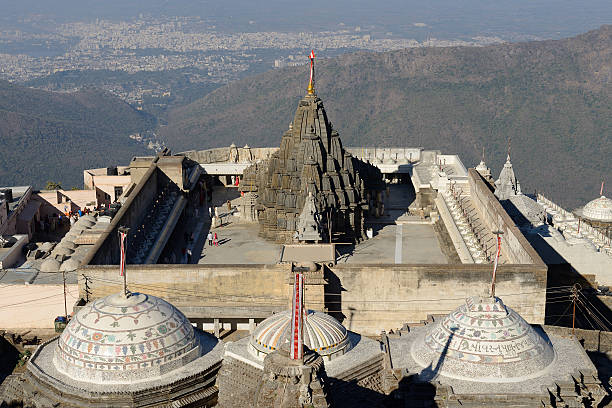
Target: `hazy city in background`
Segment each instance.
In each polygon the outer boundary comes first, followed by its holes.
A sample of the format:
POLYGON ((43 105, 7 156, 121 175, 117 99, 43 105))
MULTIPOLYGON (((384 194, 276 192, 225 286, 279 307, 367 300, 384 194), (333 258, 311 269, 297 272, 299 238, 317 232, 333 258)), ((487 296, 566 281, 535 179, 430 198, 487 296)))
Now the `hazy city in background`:
POLYGON ((503 42, 563 38, 596 28, 610 20, 609 2, 601 0, 583 2, 561 1, 527 1, 495 2, 468 0, 459 2, 446 0, 430 2, 393 0, 382 2, 326 1, 293 2, 276 0, 259 2, 245 1, 220 2, 216 1, 69 1, 49 2, 31 1, 3 1, 0 22, 0 78, 48 90, 73 91, 90 85, 107 90, 133 105, 161 116, 167 108, 188 103, 217 87, 242 77, 276 68, 307 63, 307 51, 315 47, 319 56, 325 58, 359 50, 382 51, 425 46, 483 45, 503 42))

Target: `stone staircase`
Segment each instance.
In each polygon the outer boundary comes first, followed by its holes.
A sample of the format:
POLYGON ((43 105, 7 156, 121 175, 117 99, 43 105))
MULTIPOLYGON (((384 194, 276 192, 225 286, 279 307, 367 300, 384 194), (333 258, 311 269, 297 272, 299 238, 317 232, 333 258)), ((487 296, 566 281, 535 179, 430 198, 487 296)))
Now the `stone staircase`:
MULTIPOLYGON (((461 190, 456 189, 443 192, 442 197, 450 211, 453 219, 475 263, 488 263, 494 260, 496 249, 496 237, 488 227, 483 222, 480 215, 470 197, 469 186, 462 186, 461 190)), ((503 263, 502 254, 500 257, 500 263, 503 263)))
POLYGON ((142 264, 146 259, 153 245, 160 234, 172 209, 179 197, 178 190, 165 187, 160 193, 151 203, 146 211, 146 215, 141 224, 131 236, 130 239, 127 257, 129 263, 138 264, 142 264))

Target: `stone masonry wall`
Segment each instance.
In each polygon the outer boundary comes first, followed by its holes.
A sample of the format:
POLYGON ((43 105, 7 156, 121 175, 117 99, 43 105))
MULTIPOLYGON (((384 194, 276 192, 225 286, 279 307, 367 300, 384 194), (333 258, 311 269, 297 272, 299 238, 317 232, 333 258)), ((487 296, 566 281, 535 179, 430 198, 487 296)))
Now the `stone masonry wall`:
MULTIPOLYGON (((287 279, 290 272, 290 265, 167 265, 127 265, 127 274, 128 289, 134 292, 140 292, 164 298, 177 307, 189 318, 259 318, 266 317, 277 311, 288 309, 290 300, 290 287, 287 279)), ((118 266, 84 266, 78 270, 80 298, 96 299, 122 290, 123 281, 119 274, 118 266)))
POLYGON ((474 169, 468 169, 468 180, 470 187, 471 196, 474 201, 479 212, 488 228, 493 231, 499 229, 504 232, 502 236, 502 250, 506 258, 513 264, 534 264, 543 265, 544 263, 525 238, 491 191, 478 172, 474 169))
MULTIPOLYGON (((328 311, 343 322, 347 328, 365 335, 377 335, 382 330, 400 328, 405 322, 417 322, 432 314, 445 314, 460 306, 466 297, 489 292, 492 265, 372 265, 337 265, 325 270, 325 282, 317 276, 306 276, 305 300, 308 308, 328 311)), ((188 317, 194 319, 229 318, 262 318, 289 307, 289 296, 292 283, 290 265, 127 265, 128 289, 162 297, 175 305, 188 317)), ((530 323, 543 323, 545 310, 546 267, 534 265, 501 265, 497 277, 497 294, 530 323)), ((84 266, 78 270, 80 297, 92 299, 120 291, 123 285, 117 266, 84 266)))
MULTIPOLYGON (((340 319, 348 329, 364 334, 377 334, 383 329, 401 328, 404 323, 425 320, 428 315, 447 314, 462 304, 468 296, 488 294, 490 287, 492 266, 474 264, 452 265, 356 265, 344 264, 331 267, 328 279, 330 283, 326 289, 326 305, 330 314, 340 319)), ((537 267, 532 265, 501 265, 497 272, 496 295, 531 323, 543 323, 545 315, 546 266, 537 267)))
POLYGON ((104 233, 89 252, 87 257, 84 259, 83 264, 119 264, 119 240, 117 232, 117 227, 123 225, 133 228, 139 224, 139 223, 146 214, 146 210, 150 203, 158 193, 158 170, 155 166, 151 166, 141 179, 119 211, 115 216, 104 233))

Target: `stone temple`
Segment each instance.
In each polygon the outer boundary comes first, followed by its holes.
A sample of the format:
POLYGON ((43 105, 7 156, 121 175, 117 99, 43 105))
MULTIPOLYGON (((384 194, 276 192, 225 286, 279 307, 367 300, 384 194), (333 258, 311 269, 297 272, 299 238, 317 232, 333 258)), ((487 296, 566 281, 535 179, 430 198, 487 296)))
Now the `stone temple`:
POLYGON ((344 239, 359 240, 366 238, 363 223, 365 214, 369 211, 377 211, 380 200, 379 194, 382 189, 382 175, 375 167, 355 158, 343 148, 339 134, 333 127, 327 116, 322 100, 315 94, 312 76, 307 95, 300 100, 293 120, 282 137, 280 148, 266 163, 261 163, 245 170, 241 191, 250 196, 255 205, 256 216, 261 226, 261 236, 281 242, 292 242, 297 229, 298 219, 309 193, 314 196, 317 210, 322 219, 322 228, 344 234, 344 239))

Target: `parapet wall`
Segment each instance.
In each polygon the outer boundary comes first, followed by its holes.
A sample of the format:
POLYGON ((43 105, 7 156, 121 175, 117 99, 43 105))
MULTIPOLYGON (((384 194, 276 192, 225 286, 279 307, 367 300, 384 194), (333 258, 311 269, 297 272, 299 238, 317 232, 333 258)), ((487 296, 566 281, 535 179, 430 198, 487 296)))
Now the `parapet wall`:
POLYGON ((471 196, 485 224, 491 231, 500 230, 503 232, 502 237, 502 250, 506 259, 512 264, 531 264, 544 265, 542 260, 517 227, 511 218, 503 208, 480 174, 475 169, 471 168, 468 171, 468 180, 470 188, 471 196))
MULTIPOLYGON (((404 323, 412 323, 426 320, 428 315, 446 314, 463 304, 466 298, 475 295, 487 295, 490 289, 492 266, 479 264, 442 265, 356 265, 344 264, 331 267, 329 280, 330 284, 326 291, 326 302, 330 313, 338 318, 344 317, 344 325, 348 328, 365 334, 379 333, 381 329, 401 328, 404 323)), ((545 318, 546 288, 546 267, 530 265, 501 265, 497 271, 496 286, 496 295, 502 298, 503 302, 515 310, 530 323, 543 323, 545 318)))
POLYGON ((222 163, 245 163, 258 161, 267 159, 280 148, 276 147, 254 148, 247 147, 232 147, 230 146, 226 147, 217 148, 195 151, 195 150, 178 153, 201 164, 222 163))
POLYGON ((119 264, 119 240, 117 232, 117 228, 122 225, 133 228, 139 224, 139 223, 146 214, 146 210, 150 203, 155 197, 158 191, 158 170, 152 162, 150 167, 145 173, 138 183, 121 208, 114 217, 106 230, 90 251, 82 264, 119 264))
MULTIPOLYGON (((491 265, 337 265, 306 277, 305 301, 308 308, 328 311, 343 322, 348 329, 367 335, 377 335, 382 330, 400 328, 405 323, 418 322, 433 314, 446 314, 461 305, 466 297, 488 293, 491 277, 491 265)), ((127 265, 128 288, 133 291, 139 291, 162 297, 175 305, 191 319, 265 318, 274 312, 289 308, 291 284, 291 268, 288 264, 266 265, 127 265)), ((530 323, 543 323, 545 314, 546 265, 501 265, 497 275, 497 294, 530 323)), ((84 266, 78 270, 80 297, 93 299, 123 290, 117 266, 84 266)))
MULTIPOLYGON (((164 298, 177 307, 189 318, 264 318, 276 311, 288 309, 290 303, 288 278, 290 274, 290 265, 199 265, 195 264, 173 265, 154 264, 156 265, 127 265, 127 274, 128 288, 133 292, 141 292, 164 298)), ((118 265, 92 265, 79 268, 79 295, 83 298, 96 299, 122 290, 123 281, 119 274, 118 265)))

